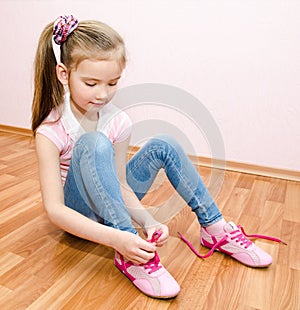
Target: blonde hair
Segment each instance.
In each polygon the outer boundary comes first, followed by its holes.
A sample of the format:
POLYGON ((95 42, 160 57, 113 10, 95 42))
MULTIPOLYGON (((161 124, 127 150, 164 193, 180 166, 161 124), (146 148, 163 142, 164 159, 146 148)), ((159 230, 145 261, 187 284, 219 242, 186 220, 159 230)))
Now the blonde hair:
MULTIPOLYGON (((70 70, 76 69, 80 62, 86 59, 107 60, 113 59, 118 61, 123 68, 126 64, 126 54, 123 40, 119 34, 113 29, 104 23, 97 21, 82 21, 74 31, 70 34, 65 42, 61 46, 61 62, 70 70)), ((63 85, 59 81, 56 75, 56 61, 52 46, 52 42, 53 22, 45 27, 40 37, 35 57, 34 82, 34 93, 32 105, 32 116, 31 125, 34 137, 38 127, 45 119, 49 114, 52 109, 57 109, 63 103, 64 91, 63 85)))

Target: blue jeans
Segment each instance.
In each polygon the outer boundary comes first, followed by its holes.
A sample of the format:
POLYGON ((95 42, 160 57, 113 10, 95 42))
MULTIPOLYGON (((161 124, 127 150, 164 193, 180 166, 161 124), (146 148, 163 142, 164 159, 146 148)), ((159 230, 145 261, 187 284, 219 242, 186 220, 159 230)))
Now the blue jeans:
MULTIPOLYGON (((116 170, 113 145, 105 135, 99 132, 92 132, 83 135, 75 144, 69 170, 64 188, 65 204, 69 207, 96 221, 115 228, 136 233, 136 230, 132 223, 129 212, 124 203, 116 170)), ((148 191, 160 169, 164 169, 169 180, 173 186, 195 213, 201 226, 206 227, 222 219, 220 212, 197 171, 178 143, 172 137, 165 135, 160 135, 149 140, 128 162, 126 168, 127 182, 140 201, 148 191)))

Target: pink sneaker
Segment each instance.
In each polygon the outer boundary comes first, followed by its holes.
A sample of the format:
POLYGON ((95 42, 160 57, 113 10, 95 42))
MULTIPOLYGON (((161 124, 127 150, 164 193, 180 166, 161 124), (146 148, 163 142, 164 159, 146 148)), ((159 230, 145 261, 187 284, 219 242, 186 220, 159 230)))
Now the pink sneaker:
POLYGON ((164 298, 162 299, 171 298, 177 296, 180 290, 180 286, 167 270, 163 266, 160 262, 159 256, 156 251, 154 258, 149 261, 145 264, 138 265, 131 262, 125 259, 121 254, 116 251, 114 261, 116 267, 140 290, 145 294, 151 297, 158 298, 164 298))
POLYGON ((261 238, 284 243, 279 239, 271 237, 259 235, 247 235, 244 230, 241 226, 237 226, 232 222, 228 222, 224 227, 224 233, 217 235, 212 235, 207 232, 206 228, 201 227, 201 244, 212 249, 205 255, 200 255, 194 248, 188 240, 187 240, 179 233, 180 238, 188 244, 188 245, 196 255, 202 258, 206 258, 213 254, 214 250, 222 252, 229 255, 240 262, 248 266, 255 267, 265 267, 269 266, 272 262, 272 257, 254 244, 246 237, 252 237, 261 238))

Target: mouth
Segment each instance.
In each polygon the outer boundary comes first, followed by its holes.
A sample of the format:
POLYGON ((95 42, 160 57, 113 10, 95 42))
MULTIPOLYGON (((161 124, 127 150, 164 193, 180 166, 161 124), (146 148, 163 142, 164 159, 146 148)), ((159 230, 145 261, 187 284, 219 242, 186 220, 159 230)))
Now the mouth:
POLYGON ((92 105, 97 106, 103 106, 107 104, 107 102, 91 102, 92 105))

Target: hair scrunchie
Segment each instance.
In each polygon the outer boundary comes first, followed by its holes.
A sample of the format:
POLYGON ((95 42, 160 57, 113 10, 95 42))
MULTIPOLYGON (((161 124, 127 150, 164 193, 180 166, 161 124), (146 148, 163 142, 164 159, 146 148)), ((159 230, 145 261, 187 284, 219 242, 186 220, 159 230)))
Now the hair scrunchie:
POLYGON ((71 34, 74 29, 78 26, 78 20, 72 15, 64 15, 66 16, 61 16, 56 19, 54 23, 53 30, 53 39, 56 44, 60 45, 64 42, 65 42, 69 34, 71 34))
POLYGON ((67 38, 71 33, 78 25, 78 20, 72 15, 64 15, 66 16, 61 16, 57 18, 54 22, 53 28, 52 45, 53 50, 57 64, 61 62, 61 52, 60 47, 62 43, 66 41, 67 38))

